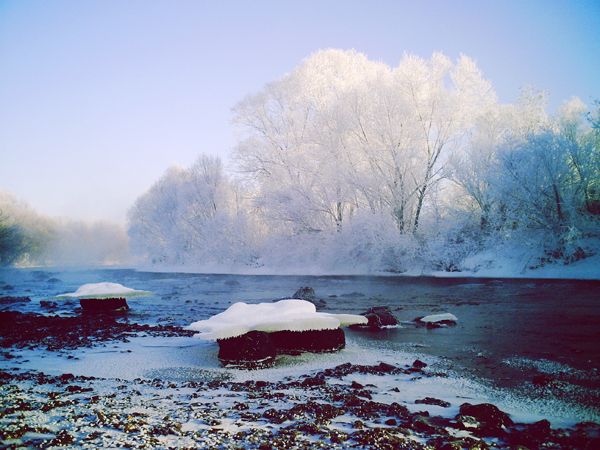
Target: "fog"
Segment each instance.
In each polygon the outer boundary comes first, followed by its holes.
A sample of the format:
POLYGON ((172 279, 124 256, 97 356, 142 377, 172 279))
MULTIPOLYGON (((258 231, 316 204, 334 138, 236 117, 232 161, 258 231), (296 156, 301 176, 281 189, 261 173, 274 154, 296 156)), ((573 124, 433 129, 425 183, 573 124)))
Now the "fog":
POLYGON ((92 266, 126 264, 129 258, 127 234, 123 225, 104 221, 85 221, 50 217, 40 214, 28 205, 8 193, 0 191, 0 265, 35 266, 39 265, 87 267, 92 266))

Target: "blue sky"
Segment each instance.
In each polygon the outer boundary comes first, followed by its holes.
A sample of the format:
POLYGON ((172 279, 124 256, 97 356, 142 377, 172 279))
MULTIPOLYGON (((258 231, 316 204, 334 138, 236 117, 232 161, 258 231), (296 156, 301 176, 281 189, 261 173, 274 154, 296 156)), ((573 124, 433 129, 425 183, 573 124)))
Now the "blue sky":
POLYGON ((221 155, 225 160, 234 143, 230 110, 240 99, 286 73, 312 52, 324 48, 358 49, 372 59, 395 65, 406 51, 427 57, 437 50, 455 58, 460 52, 472 57, 494 85, 502 102, 514 101, 522 86, 530 85, 549 91, 551 110, 575 94, 588 103, 600 96, 600 1, 308 1, 58 1, 0 0, 0 190, 10 191, 45 214, 80 218, 124 221, 127 207, 172 164, 189 165, 201 152, 221 155))

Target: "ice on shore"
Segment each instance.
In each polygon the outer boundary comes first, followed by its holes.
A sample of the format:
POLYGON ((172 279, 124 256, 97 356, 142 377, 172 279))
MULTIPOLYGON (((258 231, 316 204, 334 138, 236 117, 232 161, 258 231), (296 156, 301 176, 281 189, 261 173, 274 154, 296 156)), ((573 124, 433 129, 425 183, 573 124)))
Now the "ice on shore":
POLYGON ((273 332, 282 331, 301 331, 334 329, 355 324, 367 324, 368 320, 364 316, 348 314, 334 314, 317 312, 315 305, 308 301, 297 299, 288 299, 270 303, 248 304, 242 302, 235 303, 225 311, 215 315, 208 319, 195 322, 189 325, 187 329, 199 332, 194 336, 206 340, 214 340, 231 338, 253 331, 273 332))
POLYGON ((75 292, 58 295, 57 297, 89 298, 115 297, 114 296, 126 297, 150 295, 150 292, 141 290, 136 290, 122 285, 118 283, 104 282, 98 283, 90 283, 80 286, 75 292))
POLYGON ((450 313, 441 313, 443 314, 438 314, 430 315, 423 317, 418 320, 421 322, 427 323, 450 322, 458 322, 458 320, 456 316, 450 313))

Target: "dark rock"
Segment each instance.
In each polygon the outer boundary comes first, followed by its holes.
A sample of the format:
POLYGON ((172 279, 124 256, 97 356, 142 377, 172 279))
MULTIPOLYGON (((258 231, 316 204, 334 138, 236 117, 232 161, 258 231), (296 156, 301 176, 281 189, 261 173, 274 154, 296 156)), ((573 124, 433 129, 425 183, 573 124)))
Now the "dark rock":
POLYGON ((392 416, 401 419, 405 419, 410 418, 411 414, 408 408, 393 401, 387 408, 386 413, 388 416, 392 416))
POLYGON ((384 373, 389 374, 398 373, 399 368, 393 365, 384 362, 380 362, 377 366, 374 366, 374 367, 378 373, 384 373))
POLYGON ((508 442, 513 445, 520 445, 532 448, 539 448, 541 444, 547 441, 551 433, 551 429, 549 421, 545 420, 541 420, 532 424, 520 424, 511 429, 510 433, 507 438, 508 442))
POLYGON ((291 408, 288 412, 291 416, 295 418, 303 416, 312 418, 315 423, 320 424, 326 424, 334 418, 339 416, 345 413, 344 409, 325 403, 320 403, 312 401, 298 404, 291 408))
POLYGON ((339 431, 334 429, 335 430, 329 430, 329 432, 328 433, 324 435, 324 440, 328 440, 335 444, 341 444, 345 442, 349 439, 349 435, 347 433, 339 431))
POLYGON ((300 288, 293 294, 292 298, 297 299, 308 301, 312 303, 317 307, 323 308, 327 306, 327 304, 325 300, 317 298, 314 289, 311 287, 306 286, 300 288))
POLYGON ((66 374, 63 374, 58 377, 61 382, 64 383, 69 383, 74 380, 75 380, 75 376, 73 374, 69 373, 64 373, 66 374))
POLYGON ((452 320, 442 320, 434 322, 424 322, 420 320, 427 316, 420 316, 413 320, 417 326, 421 327, 425 327, 429 329, 442 328, 453 326, 456 326, 456 321, 452 320))
POLYGON ((270 333, 255 331, 251 331, 243 335, 231 338, 218 340, 219 348, 218 358, 224 365, 233 366, 262 366, 271 364, 276 356, 276 348, 271 339, 270 333))
POLYGON ((40 303, 40 307, 47 309, 56 309, 58 306, 59 305, 55 302, 51 301, 41 300, 40 303))
POLYGON ((553 381, 552 377, 548 375, 544 374, 538 374, 533 377, 532 382, 535 386, 546 386, 552 383, 553 381))
POLYGON ((322 430, 321 429, 317 424, 309 422, 299 422, 295 427, 296 430, 300 431, 305 434, 312 435, 322 434, 322 430))
POLYGON ((421 433, 432 434, 447 434, 443 428, 437 425, 427 416, 420 414, 414 416, 412 420, 411 427, 414 430, 421 433))
POLYGON ((31 301, 32 300, 28 297, 22 296, 2 296, 4 297, 0 297, 0 305, 8 305, 18 303, 26 303, 31 301))
POLYGON ((362 329, 367 328, 373 330, 379 330, 385 327, 398 325, 398 321, 391 311, 389 307, 385 306, 380 306, 376 307, 373 307, 360 314, 368 318, 368 324, 364 325, 354 325, 350 328, 358 329, 362 329))
POLYGON ((408 449, 415 450, 425 448, 423 446, 413 440, 398 436, 395 431, 385 428, 370 428, 353 432, 351 438, 362 448, 369 448, 385 450, 401 450, 408 449))
POLYGON ((302 386, 310 387, 319 386, 325 385, 326 383, 325 379, 321 377, 316 376, 314 377, 309 377, 303 380, 301 384, 302 384, 302 386))
POLYGON ((476 419, 480 425, 477 431, 479 431, 482 435, 497 436, 503 434, 505 427, 513 425, 513 422, 508 415, 494 405, 488 403, 484 403, 475 405, 465 403, 460 406, 459 413, 463 416, 470 416, 476 419))
POLYGON ((74 437, 65 430, 61 430, 52 441, 49 442, 48 447, 54 447, 56 446, 61 447, 68 446, 76 441, 75 440, 74 437))
POLYGON ((440 406, 446 408, 451 406, 452 405, 448 402, 440 399, 430 397, 426 397, 424 398, 415 400, 415 404, 424 404, 440 406))
POLYGON ((287 354, 296 355, 302 352, 309 352, 318 353, 338 351, 345 346, 345 336, 343 330, 338 328, 331 330, 281 331, 269 333, 265 332, 253 331, 237 337, 218 340, 219 348, 219 358, 224 365, 245 367, 249 368, 270 365, 278 354, 287 354))
POLYGON ((355 393, 355 395, 359 397, 364 398, 371 400, 372 398, 372 396, 370 392, 366 390, 356 390, 355 393))
POLYGON ((564 442, 564 447, 573 448, 592 449, 596 449, 600 448, 600 424, 593 422, 581 422, 576 424, 574 430, 571 430, 570 436, 564 442))
POLYGON ((455 419, 457 428, 462 430, 473 431, 479 429, 481 425, 479 421, 475 417, 466 415, 458 415, 455 419))
POLYGON ((272 408, 264 411, 263 416, 266 419, 271 423, 280 424, 288 420, 290 420, 290 416, 287 410, 282 411, 272 408))
POLYGON ((69 385, 66 390, 70 393, 79 393, 90 392, 94 390, 92 388, 88 388, 82 387, 78 385, 69 385))
POLYGON ((301 287, 293 294, 292 298, 296 299, 300 299, 312 302, 316 300, 316 295, 314 290, 312 287, 304 286, 306 287, 301 287))
POLYGON ((419 371, 426 367, 427 367, 428 364, 418 359, 417 359, 413 362, 412 367, 412 368, 417 370, 419 371))
POLYGON ((343 329, 339 328, 338 329, 326 330, 288 331, 281 331, 270 333, 272 342, 274 343, 278 353, 303 352, 332 352, 337 351, 345 347, 345 335, 343 329))
POLYGON ((362 421, 358 420, 355 420, 352 425, 354 429, 363 429, 365 425, 364 424, 362 421))
POLYGON ((53 351, 61 351, 83 347, 90 347, 97 343, 112 340, 125 340, 133 333, 143 332, 158 336, 192 336, 194 332, 177 327, 162 325, 156 326, 117 322, 117 316, 108 314, 94 315, 87 314, 73 317, 46 316, 37 314, 10 311, 2 311, 0 315, 0 347, 37 348, 41 346, 53 351))
POLYGON ((351 386, 349 386, 353 389, 363 389, 364 387, 363 385, 355 381, 352 381, 351 386))
POLYGON ((434 438, 427 441, 429 448, 434 448, 440 450, 461 450, 465 449, 474 450, 486 450, 490 447, 485 441, 470 437, 459 438, 455 437, 444 436, 434 438))
POLYGON ((80 304, 82 308, 85 313, 103 313, 112 312, 127 311, 129 308, 125 298, 103 298, 99 299, 95 298, 89 298, 87 299, 80 299, 80 304))

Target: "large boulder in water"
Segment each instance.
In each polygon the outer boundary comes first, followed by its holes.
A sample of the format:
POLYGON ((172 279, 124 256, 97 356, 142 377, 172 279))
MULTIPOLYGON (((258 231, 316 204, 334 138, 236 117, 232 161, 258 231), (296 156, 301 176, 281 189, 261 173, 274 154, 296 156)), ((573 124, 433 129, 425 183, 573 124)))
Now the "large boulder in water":
POLYGON ((294 355, 304 352, 320 353, 337 351, 345 347, 345 335, 341 328, 330 330, 284 331, 271 332, 251 331, 240 336, 217 340, 219 347, 218 357, 223 365, 228 366, 251 368, 263 367, 272 364, 276 356, 280 354, 287 354, 294 355))
POLYGON ((271 338, 276 348, 278 353, 289 354, 295 354, 301 352, 310 352, 317 353, 337 351, 345 347, 345 335, 341 328, 335 329, 314 330, 298 331, 280 331, 271 333, 271 338))
POLYGON ((241 302, 235 303, 226 310, 207 319, 192 323, 186 328, 199 332, 194 336, 206 340, 216 340, 220 347, 219 358, 226 365, 247 365, 268 363, 278 354, 296 354, 302 352, 329 352, 341 349, 345 344, 345 337, 341 327, 359 323, 367 324, 367 319, 362 316, 347 314, 333 314, 316 311, 315 305, 305 300, 289 299, 271 303, 248 304, 241 302))
POLYGON ((305 286, 299 288, 292 296, 293 299, 299 299, 311 302, 316 306, 322 308, 326 308, 327 304, 325 300, 317 298, 314 289, 311 287, 305 286))
POLYGON ((367 328, 373 330, 379 330, 385 327, 398 325, 398 321, 391 311, 389 307, 385 306, 378 306, 370 308, 361 314, 368 319, 368 323, 366 324, 353 325, 352 328, 362 329, 367 328))
POLYGON ((240 336, 217 340, 219 347, 218 359, 226 366, 232 366, 257 367, 269 365, 277 355, 276 348, 271 339, 270 333, 258 331, 251 331, 240 336))
POLYGON ((294 293, 292 298, 304 300, 309 301, 314 303, 316 299, 316 295, 314 290, 312 287, 304 286, 305 287, 301 287, 294 293))
POLYGON ((450 313, 443 313, 439 314, 435 314, 422 317, 417 317, 414 321, 417 325, 421 326, 425 326, 428 328, 440 328, 450 326, 454 326, 457 324, 458 320, 456 316, 450 313))

